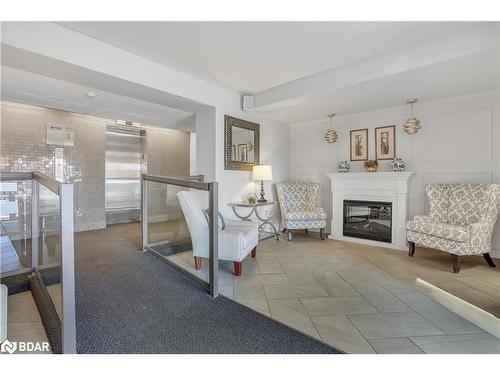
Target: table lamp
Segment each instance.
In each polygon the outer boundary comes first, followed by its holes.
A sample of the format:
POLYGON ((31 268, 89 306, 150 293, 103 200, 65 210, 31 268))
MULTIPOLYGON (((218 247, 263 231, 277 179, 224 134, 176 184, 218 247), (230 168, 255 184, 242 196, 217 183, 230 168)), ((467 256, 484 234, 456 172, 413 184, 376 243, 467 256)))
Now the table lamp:
POLYGON ((265 198, 264 186, 263 181, 268 181, 273 179, 272 170, 272 166, 270 165, 257 165, 253 167, 253 180, 256 181, 261 181, 261 185, 260 198, 257 202, 264 203, 268 201, 265 198))

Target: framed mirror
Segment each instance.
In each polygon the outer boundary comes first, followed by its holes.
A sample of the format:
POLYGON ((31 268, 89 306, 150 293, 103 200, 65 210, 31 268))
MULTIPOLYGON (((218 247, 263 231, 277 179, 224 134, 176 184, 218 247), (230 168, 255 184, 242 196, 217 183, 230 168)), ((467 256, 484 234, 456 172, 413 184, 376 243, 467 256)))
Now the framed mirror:
POLYGON ((238 170, 251 171, 253 166, 260 164, 259 155, 260 146, 259 143, 260 137, 259 128, 259 124, 251 122, 225 115, 225 170, 238 170))

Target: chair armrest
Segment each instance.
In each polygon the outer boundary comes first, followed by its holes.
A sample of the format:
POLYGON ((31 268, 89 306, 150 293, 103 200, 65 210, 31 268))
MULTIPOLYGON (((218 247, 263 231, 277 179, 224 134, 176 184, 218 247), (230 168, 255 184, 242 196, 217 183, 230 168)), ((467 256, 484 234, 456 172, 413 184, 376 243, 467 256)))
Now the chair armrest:
POLYGON ((471 249, 473 250, 475 254, 480 254, 489 253, 491 250, 491 240, 494 228, 495 222, 487 221, 481 221, 477 223, 470 224, 467 228, 470 234, 470 241, 469 239, 471 249))

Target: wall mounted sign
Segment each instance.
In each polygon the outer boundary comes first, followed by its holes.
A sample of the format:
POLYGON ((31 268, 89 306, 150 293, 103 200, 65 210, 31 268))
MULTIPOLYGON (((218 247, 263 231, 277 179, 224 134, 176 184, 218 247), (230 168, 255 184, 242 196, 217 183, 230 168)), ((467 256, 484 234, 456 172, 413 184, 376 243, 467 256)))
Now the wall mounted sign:
POLYGON ((51 145, 70 146, 74 146, 74 132, 73 128, 62 125, 47 125, 47 134, 46 143, 51 145))

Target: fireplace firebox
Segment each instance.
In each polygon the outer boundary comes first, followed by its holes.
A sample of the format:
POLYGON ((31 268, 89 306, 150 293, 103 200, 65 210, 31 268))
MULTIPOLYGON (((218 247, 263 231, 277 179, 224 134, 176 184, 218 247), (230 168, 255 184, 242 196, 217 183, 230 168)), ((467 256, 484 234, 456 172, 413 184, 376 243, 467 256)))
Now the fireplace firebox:
POLYGON ((346 236, 372 240, 390 243, 392 242, 392 203, 388 202, 365 201, 351 200, 343 200, 343 235, 346 236))

